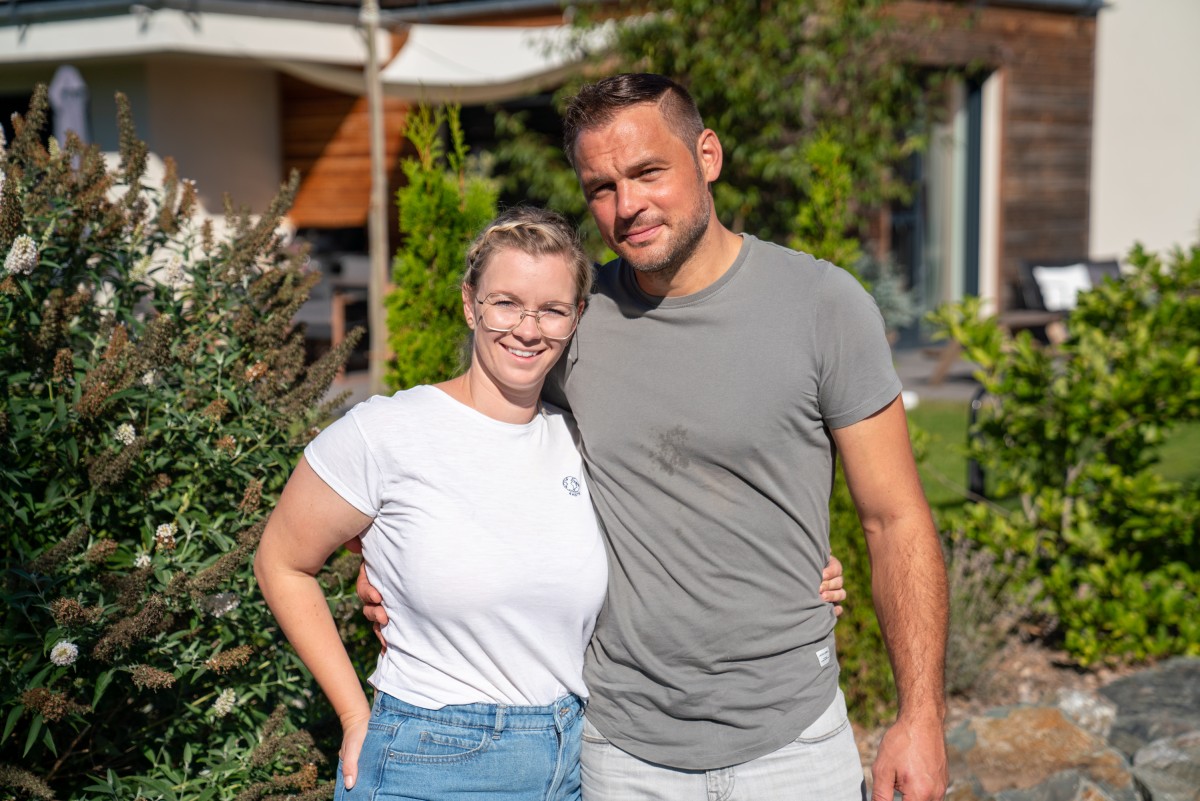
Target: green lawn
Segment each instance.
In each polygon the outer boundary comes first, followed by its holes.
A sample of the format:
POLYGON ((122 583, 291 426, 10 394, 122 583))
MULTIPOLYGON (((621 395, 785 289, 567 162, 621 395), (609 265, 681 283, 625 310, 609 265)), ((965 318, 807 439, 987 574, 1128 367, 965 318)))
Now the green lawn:
MULTIPOLYGON (((926 456, 919 468, 926 493, 932 507, 936 510, 960 505, 965 499, 967 467, 965 452, 968 416, 968 403, 964 401, 922 401, 918 407, 908 412, 910 423, 926 432, 929 438, 926 456)), ((1176 428, 1160 451, 1161 460, 1154 468, 1166 479, 1183 482, 1200 481, 1200 423, 1176 428)))

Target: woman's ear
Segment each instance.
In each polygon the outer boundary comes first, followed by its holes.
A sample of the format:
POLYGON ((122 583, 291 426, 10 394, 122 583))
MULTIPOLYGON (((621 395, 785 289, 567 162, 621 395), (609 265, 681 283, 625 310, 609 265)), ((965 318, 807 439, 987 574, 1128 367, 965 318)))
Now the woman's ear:
POLYGON ((464 282, 461 286, 463 305, 463 311, 466 322, 469 329, 474 330, 475 324, 475 317, 473 309, 474 297, 474 288, 464 282))

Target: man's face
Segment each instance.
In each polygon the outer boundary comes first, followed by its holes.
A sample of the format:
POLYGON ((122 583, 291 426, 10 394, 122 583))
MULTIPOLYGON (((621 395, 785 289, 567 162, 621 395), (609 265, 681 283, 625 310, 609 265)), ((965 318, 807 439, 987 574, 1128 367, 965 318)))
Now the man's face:
POLYGON ((702 156, 698 164, 696 143, 685 143, 672 132, 655 104, 643 104, 622 111, 607 125, 585 130, 575 141, 575 166, 588 206, 607 245, 636 270, 648 273, 675 272, 696 251, 713 218, 708 182, 717 178, 713 168, 702 156))

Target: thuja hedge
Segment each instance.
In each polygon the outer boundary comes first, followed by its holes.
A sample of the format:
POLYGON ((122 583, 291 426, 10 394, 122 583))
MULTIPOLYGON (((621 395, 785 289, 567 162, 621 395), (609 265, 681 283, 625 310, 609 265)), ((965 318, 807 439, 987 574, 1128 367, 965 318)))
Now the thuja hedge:
MULTIPOLYGON (((316 277, 303 271, 303 258, 276 234, 294 186, 290 184, 260 218, 228 210, 222 234, 197 219, 195 186, 179 178, 169 161, 162 187, 147 184, 147 147, 136 138, 128 105, 120 98, 120 165, 110 171, 98 150, 71 137, 62 145, 44 138, 46 95, 41 88, 0 157, 0 255, 0 527, 3 531, 0 654, 0 798, 326 798, 333 766, 304 728, 327 716, 292 651, 286 647, 254 584, 249 561, 267 514, 298 455, 328 411, 322 401, 354 338, 306 366, 302 335, 291 322, 316 277)), ((354 563, 336 565, 327 578, 337 598, 350 595, 354 563)))

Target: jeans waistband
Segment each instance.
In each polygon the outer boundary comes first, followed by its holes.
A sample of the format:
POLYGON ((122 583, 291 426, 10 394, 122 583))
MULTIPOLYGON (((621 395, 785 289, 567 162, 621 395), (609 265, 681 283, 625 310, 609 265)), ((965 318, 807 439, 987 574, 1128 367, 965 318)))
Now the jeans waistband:
POLYGON ((586 703, 574 694, 569 694, 546 706, 516 706, 478 703, 446 706, 439 709, 430 709, 413 705, 380 691, 375 692, 372 715, 390 712, 451 725, 492 730, 496 734, 506 729, 534 730, 541 729, 563 729, 583 714, 586 703))

